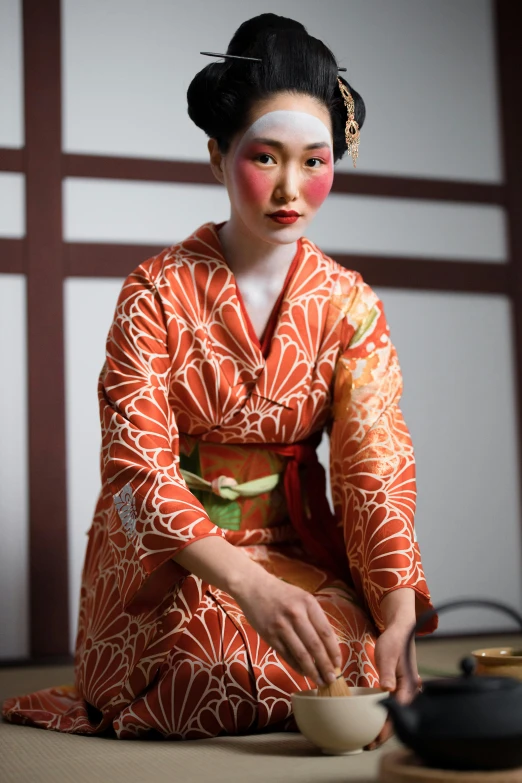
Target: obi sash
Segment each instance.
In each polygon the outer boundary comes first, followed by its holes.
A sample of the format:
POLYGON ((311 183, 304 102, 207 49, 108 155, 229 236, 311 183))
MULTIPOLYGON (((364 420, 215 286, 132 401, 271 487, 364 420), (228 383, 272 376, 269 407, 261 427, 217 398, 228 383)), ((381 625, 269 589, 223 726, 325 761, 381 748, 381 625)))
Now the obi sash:
MULTIPOLYGON (((305 440, 291 444, 265 443, 228 443, 222 445, 239 445, 246 449, 267 450, 287 459, 283 474, 283 485, 288 514, 292 526, 299 536, 304 550, 316 561, 339 577, 350 581, 349 571, 342 528, 338 526, 335 515, 331 510, 326 493, 326 478, 325 471, 317 456, 317 448, 323 438, 321 429, 305 440), (300 472, 303 467, 305 475, 302 488, 300 472)), ((281 481, 278 473, 239 485, 224 476, 210 482, 186 470, 181 470, 189 488, 213 492, 224 498, 249 497, 272 489, 281 481)))

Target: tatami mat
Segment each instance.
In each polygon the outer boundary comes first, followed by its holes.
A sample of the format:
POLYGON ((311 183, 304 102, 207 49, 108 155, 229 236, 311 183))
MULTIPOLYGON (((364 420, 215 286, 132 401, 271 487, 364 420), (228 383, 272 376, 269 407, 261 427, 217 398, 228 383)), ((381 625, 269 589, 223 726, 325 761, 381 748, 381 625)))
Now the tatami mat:
MULTIPOLYGON (((379 750, 351 757, 325 757, 298 734, 269 734, 237 738, 232 737, 182 742, 167 742, 123 741, 65 734, 0 723, 0 782, 5 783, 124 783, 296 783, 366 783, 376 781, 380 755, 398 746, 396 740, 391 740, 379 750)), ((476 647, 506 644, 517 637, 488 637, 487 639, 425 640, 418 645, 419 663, 428 667, 451 671, 460 657, 476 647)), ((71 682, 72 667, 33 668, 0 669, 0 699, 45 687, 71 682)))

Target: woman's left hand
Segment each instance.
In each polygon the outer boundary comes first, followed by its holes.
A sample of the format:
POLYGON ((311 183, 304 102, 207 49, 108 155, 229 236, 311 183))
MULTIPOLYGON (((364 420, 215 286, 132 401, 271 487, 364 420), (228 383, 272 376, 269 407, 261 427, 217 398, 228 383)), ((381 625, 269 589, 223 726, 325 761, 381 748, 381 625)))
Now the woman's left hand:
MULTIPOLYGON (((412 643, 410 659, 414 676, 415 685, 412 684, 407 670, 407 666, 404 656, 406 642, 413 625, 400 622, 396 622, 387 627, 377 640, 375 650, 375 662, 382 688, 394 693, 395 698, 402 703, 407 703, 419 692, 422 682, 418 674, 414 641, 412 643)), ((391 722, 389 718, 379 736, 367 747, 368 751, 377 748, 393 735, 393 731, 391 722)))

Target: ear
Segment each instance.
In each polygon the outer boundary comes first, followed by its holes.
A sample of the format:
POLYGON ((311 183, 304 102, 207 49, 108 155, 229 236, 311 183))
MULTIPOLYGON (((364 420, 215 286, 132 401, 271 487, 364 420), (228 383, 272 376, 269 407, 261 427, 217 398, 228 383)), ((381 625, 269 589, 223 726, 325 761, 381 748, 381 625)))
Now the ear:
POLYGON ((210 157, 210 165, 213 173, 216 178, 221 184, 225 184, 224 167, 224 155, 220 152, 216 138, 210 138, 207 145, 210 157))

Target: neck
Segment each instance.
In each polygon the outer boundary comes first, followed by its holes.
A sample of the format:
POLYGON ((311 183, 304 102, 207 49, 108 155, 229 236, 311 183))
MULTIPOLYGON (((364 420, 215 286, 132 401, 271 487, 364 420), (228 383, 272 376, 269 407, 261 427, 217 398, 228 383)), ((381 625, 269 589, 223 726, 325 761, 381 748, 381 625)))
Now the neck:
POLYGON ((286 244, 273 244, 262 240, 249 232, 243 223, 232 215, 228 222, 219 230, 218 234, 226 261, 234 275, 244 277, 250 275, 268 277, 284 278, 297 251, 297 241, 286 244))

